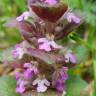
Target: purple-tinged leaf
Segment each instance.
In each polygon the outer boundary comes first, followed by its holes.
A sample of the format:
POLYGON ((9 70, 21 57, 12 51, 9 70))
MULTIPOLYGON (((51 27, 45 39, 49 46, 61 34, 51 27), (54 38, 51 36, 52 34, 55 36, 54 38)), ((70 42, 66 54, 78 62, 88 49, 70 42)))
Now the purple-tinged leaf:
POLYGON ((40 36, 44 36, 44 32, 43 31, 45 30, 43 25, 42 27, 42 23, 41 25, 39 21, 38 22, 34 21, 35 22, 30 23, 27 21, 23 21, 19 22, 15 19, 12 19, 8 21, 7 22, 5 25, 5 26, 10 27, 14 27, 19 29, 23 36, 29 37, 30 38, 35 37, 39 37, 40 39, 40 36))
POLYGON ((19 22, 15 19, 10 19, 12 20, 8 20, 6 24, 5 25, 5 26, 10 27, 15 27, 19 29, 21 31, 31 33, 35 31, 35 27, 30 23, 26 21, 23 21, 19 22))
MULTIPOLYGON (((35 42, 36 43, 36 39, 33 38, 31 37, 40 37, 41 34, 43 36, 43 34, 39 32, 42 32, 40 31, 41 26, 38 24, 38 26, 37 26, 37 23, 34 22, 34 24, 30 23, 26 21, 21 21, 21 22, 18 22, 16 19, 12 19, 10 20, 4 25, 8 27, 14 27, 14 28, 18 28, 25 39, 25 40, 27 40, 28 42, 33 44, 35 42), (39 27, 37 28, 37 27, 39 27), (33 39, 34 39, 34 40, 33 39), (33 40, 33 41, 32 41, 33 40)), ((42 29, 43 30, 43 29, 42 29)))
POLYGON ((56 91, 52 90, 48 90, 47 92, 43 93, 39 93, 33 90, 34 91, 28 91, 20 96, 61 96, 61 94, 56 91))
POLYGON ((56 22, 59 18, 60 19, 61 16, 67 11, 68 7, 66 4, 62 3, 60 3, 55 6, 50 6, 45 4, 43 5, 39 3, 33 4, 34 3, 30 4, 29 5, 34 12, 42 19, 46 21, 52 22, 56 22))
MULTIPOLYGON (((82 15, 84 14, 79 14, 78 18, 80 18, 80 23, 79 24, 73 23, 75 22, 67 23, 65 24, 60 31, 60 33, 59 31, 57 35, 54 31, 54 34, 56 34, 55 37, 57 38, 54 38, 58 40, 64 38, 65 37, 70 33, 84 22, 84 18, 86 18, 82 15)), ((64 18, 65 20, 65 17, 64 18)))
POLYGON ((5 60, 4 63, 5 64, 12 67, 13 68, 22 68, 24 63, 29 62, 33 59, 32 58, 26 54, 25 54, 22 59, 18 60, 18 59, 9 60, 5 60))
POLYGON ((65 61, 65 60, 64 56, 50 53, 46 53, 46 52, 34 49, 28 49, 28 51, 29 55, 39 59, 47 63, 48 64, 52 64, 56 63, 54 64, 59 63, 64 63, 65 61))

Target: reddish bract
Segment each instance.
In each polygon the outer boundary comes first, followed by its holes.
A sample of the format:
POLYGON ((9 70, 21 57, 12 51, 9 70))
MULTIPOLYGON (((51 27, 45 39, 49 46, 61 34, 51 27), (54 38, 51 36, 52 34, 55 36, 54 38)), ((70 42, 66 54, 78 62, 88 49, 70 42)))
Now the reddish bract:
POLYGON ((39 3, 35 4, 31 4, 29 5, 34 12, 42 19, 45 21, 54 22, 55 22, 67 11, 68 7, 67 5, 63 3, 61 4, 62 3, 57 4, 54 6, 47 5, 45 4, 43 5, 39 3))

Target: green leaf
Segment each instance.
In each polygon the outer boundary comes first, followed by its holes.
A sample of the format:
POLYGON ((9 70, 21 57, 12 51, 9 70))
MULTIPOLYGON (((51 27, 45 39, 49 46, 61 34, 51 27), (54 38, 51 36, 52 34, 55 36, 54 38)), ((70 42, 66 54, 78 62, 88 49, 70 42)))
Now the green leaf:
POLYGON ((12 54, 11 51, 12 53, 12 48, 9 48, 1 52, 0 53, 0 61, 2 61, 2 62, 6 60, 7 61, 8 60, 9 61, 13 60, 12 54))
POLYGON ((25 11, 26 9, 26 2, 25 1, 27 0, 23 1, 25 0, 15 0, 16 3, 19 7, 21 12, 25 11), (22 3, 22 7, 21 5, 22 3))
POLYGON ((74 50, 76 54, 77 60, 79 63, 87 59, 89 54, 89 52, 88 48, 83 45, 81 45, 76 48, 74 49, 76 50, 74 50))
POLYGON ((15 89, 16 87, 16 83, 15 79, 9 76, 3 76, 5 77, 1 77, 0 80, 0 96, 20 96, 20 95, 16 93, 15 89))
POLYGON ((67 95, 65 96, 82 96, 80 95, 84 89, 87 85, 87 83, 79 76, 75 75, 71 75, 68 80, 67 83, 67 95))

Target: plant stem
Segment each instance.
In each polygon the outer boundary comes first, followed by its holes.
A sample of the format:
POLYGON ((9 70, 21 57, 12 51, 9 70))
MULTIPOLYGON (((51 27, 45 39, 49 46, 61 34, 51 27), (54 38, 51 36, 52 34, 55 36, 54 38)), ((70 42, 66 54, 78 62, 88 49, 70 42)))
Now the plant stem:
POLYGON ((96 51, 93 51, 93 62, 94 74, 94 87, 93 92, 93 96, 96 96, 96 51))
POLYGON ((78 5, 79 5, 81 10, 83 10, 83 2, 84 1, 80 0, 78 1, 78 5))

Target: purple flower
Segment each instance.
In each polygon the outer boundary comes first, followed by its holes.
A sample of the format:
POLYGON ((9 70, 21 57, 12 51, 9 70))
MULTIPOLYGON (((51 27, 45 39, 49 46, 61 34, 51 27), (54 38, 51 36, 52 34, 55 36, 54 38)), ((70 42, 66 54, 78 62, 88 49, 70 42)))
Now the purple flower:
POLYGON ((49 5, 53 5, 57 4, 57 0, 45 0, 45 3, 48 3, 49 5))
POLYGON ((15 46, 15 48, 12 52, 13 57, 18 59, 22 59, 23 56, 26 52, 27 54, 27 48, 31 48, 31 46, 27 41, 23 41, 23 42, 15 46))
POLYGON ((80 18, 76 16, 72 13, 68 12, 70 13, 67 13, 67 17, 66 17, 69 23, 70 22, 75 22, 77 24, 81 23, 80 22, 80 18))
POLYGON ((30 12, 28 11, 24 12, 23 14, 16 18, 16 20, 20 22, 20 21, 27 20, 30 15, 30 12))
POLYGON ((65 83, 68 78, 68 73, 67 75, 68 68, 66 67, 64 67, 60 69, 53 74, 53 79, 52 84, 58 91, 62 93, 65 89, 65 83))
POLYGON ((23 93, 25 90, 25 88, 26 90, 25 85, 23 81, 19 83, 21 84, 17 86, 16 91, 18 93, 23 93))
POLYGON ((58 82, 63 83, 65 83, 68 78, 69 77, 67 73, 68 69, 67 67, 62 67, 64 68, 60 69, 59 74, 58 82))
POLYGON ((29 0, 29 3, 38 3, 36 2, 42 3, 46 3, 50 5, 54 5, 58 3, 60 0, 29 0))
POLYGON ((63 48, 59 45, 57 44, 56 43, 54 40, 49 40, 46 38, 40 38, 39 40, 38 38, 39 48, 39 49, 43 50, 48 51, 48 52, 52 50, 52 48, 57 49, 63 48))
POLYGON ((34 76, 32 75, 35 75, 39 73, 38 68, 34 65, 31 64, 33 63, 26 63, 24 64, 24 68, 26 68, 26 70, 24 72, 25 79, 26 78, 30 79, 34 76))
POLYGON ((74 64, 77 62, 77 59, 75 55, 71 52, 67 52, 66 56, 65 54, 66 62, 70 62, 74 64))
POLYGON ((22 75, 22 73, 18 72, 17 71, 15 76, 16 80, 18 80, 22 75))
POLYGON ((25 71, 24 70, 24 74, 25 78, 31 79, 32 78, 34 74, 33 74, 32 70, 28 69, 25 71))
POLYGON ((29 82, 19 79, 17 82, 16 92, 19 93, 24 93, 27 87, 26 86, 28 83, 29 82))
POLYGON ((46 91, 48 86, 50 86, 50 82, 45 78, 42 79, 38 78, 37 79, 33 81, 33 85, 37 85, 37 92, 45 92, 46 91))
POLYGON ((17 85, 16 90, 17 93, 24 93, 27 87, 28 82, 23 78, 23 74, 18 72, 16 74, 17 85))
POLYGON ((24 54, 24 50, 20 44, 18 44, 17 46, 16 44, 15 50, 12 51, 12 54, 14 58, 22 59, 22 58, 24 54))
POLYGON ((56 84, 56 88, 59 92, 63 92, 65 89, 65 84, 63 83, 57 82, 56 84))
POLYGON ((23 85, 22 87, 20 86, 16 88, 16 92, 19 93, 24 93, 25 91, 25 87, 23 85))

